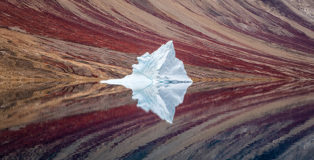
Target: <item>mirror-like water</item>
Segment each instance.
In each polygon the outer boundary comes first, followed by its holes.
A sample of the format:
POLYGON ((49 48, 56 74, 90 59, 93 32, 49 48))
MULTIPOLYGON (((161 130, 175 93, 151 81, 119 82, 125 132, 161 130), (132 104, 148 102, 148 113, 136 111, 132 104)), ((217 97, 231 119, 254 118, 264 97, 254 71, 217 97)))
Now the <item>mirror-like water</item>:
MULTIPOLYGON (((177 94, 185 99, 176 109, 172 125, 163 120, 162 116, 173 116, 174 107, 170 115, 162 114, 154 109, 154 107, 148 108, 153 112, 146 112, 137 106, 137 103, 142 104, 140 97, 147 96, 152 99, 152 105, 159 95, 147 95, 144 90, 132 95, 132 91, 121 86, 101 84, 97 82, 81 83, 63 83, 59 82, 22 84, 10 82, 10 89, 1 90, 1 106, 0 157, 6 159, 21 157, 25 159, 80 159, 84 158, 93 159, 139 159, 143 158, 154 159, 250 159, 269 159, 273 158, 292 159, 302 155, 301 159, 310 159, 313 155, 314 143, 313 139, 314 127, 314 81, 297 82, 287 81, 278 81, 240 82, 198 82, 189 87, 185 96, 181 90, 169 91, 171 88, 161 88, 159 92, 166 103, 173 101, 173 105, 178 103, 177 99, 172 97, 177 94), (138 102, 131 98, 138 97, 138 102)), ((8 82, 1 87, 9 87, 8 82)))

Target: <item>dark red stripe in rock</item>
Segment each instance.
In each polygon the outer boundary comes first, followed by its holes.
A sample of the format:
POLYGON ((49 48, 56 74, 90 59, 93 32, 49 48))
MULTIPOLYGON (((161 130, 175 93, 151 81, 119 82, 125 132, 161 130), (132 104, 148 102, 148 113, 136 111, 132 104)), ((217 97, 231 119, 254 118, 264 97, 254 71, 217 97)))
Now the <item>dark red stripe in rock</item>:
MULTIPOLYGON (((0 154, 6 154, 18 149, 32 147, 39 144, 45 144, 54 142, 67 136, 74 136, 75 140, 76 135, 80 137, 85 136, 95 131, 93 126, 99 126, 102 127, 96 130, 107 128, 109 132, 111 128, 119 124, 127 123, 136 117, 143 116, 144 120, 148 116, 152 116, 152 114, 148 114, 144 112, 136 106, 132 105, 133 106, 123 106, 116 108, 111 109, 108 111, 102 111, 78 115, 48 122, 44 122, 36 124, 32 124, 20 129, 17 131, 12 131, 8 130, 0 132, 0 141, 2 142, 0 146, 0 154)), ((123 127, 113 132, 122 132, 124 128, 123 127)), ((140 122, 137 122, 132 125, 140 125, 140 122)), ((153 121, 159 121, 156 116, 153 121)), ((136 120, 141 120, 137 118, 136 120)), ((111 131, 111 136, 113 133, 111 131)))

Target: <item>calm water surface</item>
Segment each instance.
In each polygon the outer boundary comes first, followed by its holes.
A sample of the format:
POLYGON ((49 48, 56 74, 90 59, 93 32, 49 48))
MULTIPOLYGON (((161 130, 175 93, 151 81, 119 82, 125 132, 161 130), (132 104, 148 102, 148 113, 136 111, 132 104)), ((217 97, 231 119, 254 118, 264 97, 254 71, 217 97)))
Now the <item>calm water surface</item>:
POLYGON ((10 82, 3 83, 0 95, 0 159, 181 159, 314 159, 314 81, 283 81, 237 82, 197 82, 190 86, 185 94, 183 103, 176 107, 172 124, 162 119, 160 115, 152 112, 147 112, 137 106, 137 101, 132 99, 132 91, 121 86, 106 85, 95 82, 82 83, 76 82, 42 82, 32 83, 10 82))

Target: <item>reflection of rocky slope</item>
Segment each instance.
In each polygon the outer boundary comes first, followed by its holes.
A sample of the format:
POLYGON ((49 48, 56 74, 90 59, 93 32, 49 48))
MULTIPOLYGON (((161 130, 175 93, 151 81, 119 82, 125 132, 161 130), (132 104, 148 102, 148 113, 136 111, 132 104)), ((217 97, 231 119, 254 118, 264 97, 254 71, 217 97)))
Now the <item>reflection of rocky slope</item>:
MULTIPOLYGON (((223 158, 247 159, 251 157, 270 158, 274 156, 294 157, 297 152, 286 152, 291 148, 297 147, 310 137, 313 132, 313 99, 314 87, 313 82, 301 83, 282 81, 266 82, 256 84, 234 84, 217 87, 214 83, 207 89, 196 92, 194 85, 190 88, 194 92, 188 92, 182 105, 177 108, 174 124, 170 126, 153 114, 149 114, 136 107, 134 102, 123 106, 122 100, 125 95, 116 94, 116 100, 110 104, 110 94, 104 95, 100 102, 92 100, 94 98, 85 95, 86 91, 82 90, 84 96, 69 101, 65 100, 57 105, 43 108, 40 112, 43 119, 39 122, 23 126, 12 127, 0 132, 0 156, 18 157, 22 155, 26 158, 39 158, 46 159, 52 155, 56 158, 73 159, 86 157, 104 159, 114 159, 118 158, 135 159, 141 157, 154 158, 184 159, 190 156, 197 159, 204 157, 210 159, 223 158), (57 119, 48 119, 50 114, 57 116, 61 113, 75 112, 81 104, 86 110, 89 105, 91 111, 57 119), (105 105, 117 104, 122 106, 109 109, 105 105), (295 86, 302 86, 306 86, 295 89, 295 86), (87 106, 83 106, 86 98, 87 106), (93 108, 99 106, 100 110, 93 108)), ((302 151, 304 157, 311 153, 310 149, 302 151)), ((312 146, 310 142, 302 146, 308 148, 312 146)), ((105 94, 111 89, 105 89, 105 94)), ((99 94, 94 89, 92 93, 99 94)), ((131 98, 130 92, 126 97, 131 98)))
POLYGON ((99 110, 104 110, 128 104, 136 103, 131 98, 132 92, 120 86, 115 86, 101 85, 96 82, 55 82, 48 82, 8 83, 15 86, 6 87, 7 84, 0 84, 1 91, 0 96, 1 109, 0 111, 1 119, 0 129, 4 129, 20 125, 24 125, 40 121, 61 118, 61 117, 79 114, 99 110))

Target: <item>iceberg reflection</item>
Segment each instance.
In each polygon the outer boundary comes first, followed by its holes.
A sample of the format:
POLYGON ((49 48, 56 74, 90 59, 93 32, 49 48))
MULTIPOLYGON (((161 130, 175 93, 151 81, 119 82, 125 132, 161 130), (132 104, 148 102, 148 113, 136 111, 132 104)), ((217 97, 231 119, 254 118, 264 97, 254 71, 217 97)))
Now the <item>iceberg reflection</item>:
POLYGON ((139 101, 137 105, 147 112, 151 111, 167 122, 172 123, 175 112, 175 107, 182 103, 187 89, 192 83, 192 80, 188 77, 186 72, 184 68, 183 62, 175 57, 175 52, 174 47, 172 41, 169 41, 151 54, 147 53, 137 58, 139 63, 133 65, 133 73, 121 79, 117 79, 105 80, 101 81, 101 83, 113 84, 118 85, 122 85, 133 90, 132 99, 139 101))
POLYGON ((137 105, 147 112, 151 111, 157 115, 162 119, 168 121, 166 122, 172 123, 174 117, 175 111, 175 107, 182 103, 187 89, 191 84, 192 83, 178 83, 174 84, 158 84, 154 85, 152 84, 145 88, 141 90, 137 90, 133 91, 132 99, 138 100, 138 104, 137 105))

